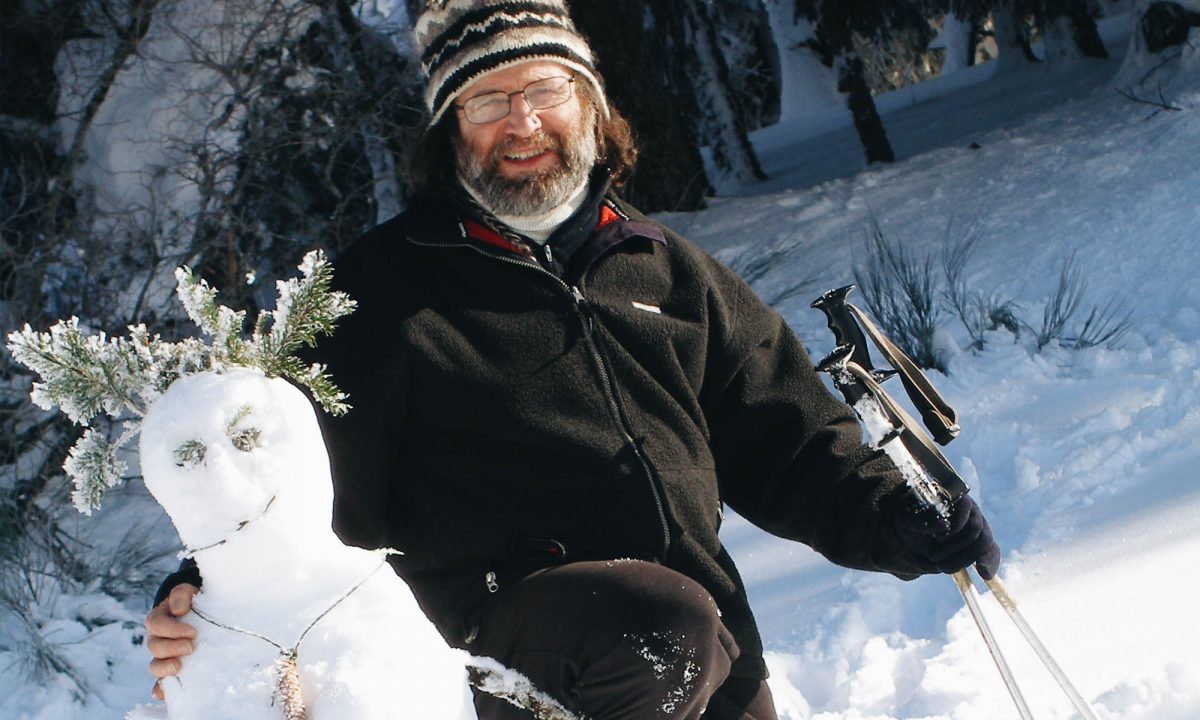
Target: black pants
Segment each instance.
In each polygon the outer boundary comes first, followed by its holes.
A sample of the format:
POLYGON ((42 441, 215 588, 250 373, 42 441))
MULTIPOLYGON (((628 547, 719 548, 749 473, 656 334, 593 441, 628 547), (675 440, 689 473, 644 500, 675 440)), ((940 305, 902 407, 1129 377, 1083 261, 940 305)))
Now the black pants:
MULTIPOLYGON (((492 657, 527 676, 541 690, 555 698, 569 710, 593 720, 696 719, 703 715, 706 720, 776 720, 772 699, 765 681, 728 677, 728 670, 740 651, 720 619, 714 600, 698 583, 676 572, 649 562, 620 560, 572 563, 542 571, 500 591, 480 614, 478 636, 469 648, 473 654, 492 657)), ((533 715, 506 702, 477 691, 476 707, 480 720, 529 720, 533 715)))

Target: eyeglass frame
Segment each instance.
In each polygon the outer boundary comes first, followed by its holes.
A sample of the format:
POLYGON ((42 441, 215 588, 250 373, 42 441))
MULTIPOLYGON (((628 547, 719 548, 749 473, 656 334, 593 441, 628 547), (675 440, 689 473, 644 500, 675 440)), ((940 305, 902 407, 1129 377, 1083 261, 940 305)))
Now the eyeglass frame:
POLYGON ((511 114, 513 97, 517 95, 521 95, 531 110, 545 110, 563 105, 575 95, 574 87, 577 75, 573 74, 569 76, 557 75, 532 81, 519 90, 511 92, 506 92, 499 90, 484 92, 469 98, 460 104, 455 104, 455 108, 462 111, 467 121, 474 125, 486 125, 505 119, 511 114), (528 97, 524 94, 530 87, 539 83, 543 83, 552 80, 566 80, 569 91, 563 100, 554 104, 536 107, 529 103, 528 97), (480 122, 472 120, 466 108, 467 104, 477 99, 495 95, 506 95, 507 111, 502 115, 493 119, 480 122))

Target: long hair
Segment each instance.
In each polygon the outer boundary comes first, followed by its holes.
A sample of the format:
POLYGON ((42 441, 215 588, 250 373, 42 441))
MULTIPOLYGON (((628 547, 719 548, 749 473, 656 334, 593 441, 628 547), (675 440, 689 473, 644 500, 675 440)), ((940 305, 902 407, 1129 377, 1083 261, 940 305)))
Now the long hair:
MULTIPOLYGON (((457 186, 455 148, 458 138, 458 121, 454 113, 447 113, 435 124, 424 129, 413 144, 408 164, 406 180, 411 194, 423 190, 452 192, 457 186)), ((596 126, 597 162, 611 170, 613 186, 619 188, 633 173, 638 153, 633 132, 629 123, 610 102, 608 118, 598 117, 596 126)), ((595 106, 594 91, 588 81, 577 84, 580 97, 586 108, 595 106)))
MULTIPOLYGON (((612 184, 619 189, 630 177, 635 169, 638 153, 636 142, 631 125, 610 101, 608 104, 609 114, 608 118, 598 117, 597 128, 597 162, 609 168, 612 174, 612 184)), ((585 81, 582 85, 581 97, 590 105, 595 105, 594 88, 585 81)))

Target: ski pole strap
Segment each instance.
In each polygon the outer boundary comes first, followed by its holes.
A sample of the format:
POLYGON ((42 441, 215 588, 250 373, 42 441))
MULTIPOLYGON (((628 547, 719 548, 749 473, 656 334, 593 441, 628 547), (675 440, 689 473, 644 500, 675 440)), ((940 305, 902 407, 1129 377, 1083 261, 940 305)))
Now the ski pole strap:
POLYGON ((868 371, 874 371, 867 348, 863 331, 879 349, 887 361, 900 377, 906 392, 921 416, 925 426, 938 444, 945 445, 958 436, 960 429, 956 420, 956 412, 942 397, 912 360, 879 329, 866 313, 845 299, 857 287, 852 284, 825 293, 811 305, 823 312, 838 344, 853 346, 853 361, 868 371))
POLYGON ((852 303, 846 303, 847 307, 893 368, 897 370, 907 393, 921 415, 925 426, 938 444, 945 445, 959 435, 960 428, 956 421, 956 412, 942 397, 912 360, 881 331, 862 310, 852 303))

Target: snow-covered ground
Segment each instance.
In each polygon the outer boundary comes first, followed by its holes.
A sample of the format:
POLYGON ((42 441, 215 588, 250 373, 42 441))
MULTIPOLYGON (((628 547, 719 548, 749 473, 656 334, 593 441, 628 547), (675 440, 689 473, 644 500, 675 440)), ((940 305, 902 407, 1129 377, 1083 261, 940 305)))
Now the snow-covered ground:
MULTIPOLYGON (((1027 617, 1100 718, 1191 720, 1200 716, 1200 623, 1193 608, 1200 586, 1194 564, 1200 555, 1200 410, 1196 404, 1200 387, 1200 205, 1194 200, 1200 183, 1200 84, 1179 99, 1183 112, 1158 112, 1120 97, 1111 83, 1118 61, 1092 61, 995 77, 927 102, 895 110, 886 119, 900 162, 864 170, 850 128, 790 143, 772 129, 759 138, 770 182, 713 202, 706 212, 668 217, 670 223, 736 266, 771 251, 783 258, 755 286, 770 297, 800 282, 811 288, 780 307, 815 357, 833 347, 821 315, 807 305, 822 290, 852 282, 871 216, 910 252, 940 258, 943 238, 981 226, 982 237, 967 273, 972 287, 1018 303, 1026 320, 1037 326, 1070 252, 1089 284, 1084 309, 1116 297, 1132 311, 1133 327, 1116 349, 1034 351, 1028 340, 998 330, 982 352, 953 352, 947 375, 932 378, 959 411, 964 433, 946 449, 988 514, 1006 558, 1001 574, 1027 617)), ((728 525, 724 539, 742 569, 767 642, 778 709, 784 719, 1012 719, 1018 715, 951 580, 940 576, 909 582, 834 567, 806 548, 765 536, 743 521, 728 525)), ((1070 706, 989 594, 984 606, 1037 718, 1073 718, 1070 706)), ((951 349, 968 345, 957 319, 946 317, 951 349)))
MULTIPOLYGON (((1001 573, 1027 617, 1102 720, 1192 720, 1200 715, 1200 624, 1192 604, 1200 590, 1193 564, 1200 555, 1200 408, 1200 284, 1192 278, 1200 269, 1200 84, 1175 100, 1182 112, 1161 112, 1123 99, 1112 87, 1117 60, 1032 68, 990 78, 983 69, 921 102, 888 97, 887 125, 900 162, 865 169, 850 128, 815 135, 803 121, 756 137, 770 181, 715 199, 708 210, 662 218, 728 262, 743 266, 754 257, 777 253, 772 269, 754 284, 767 297, 800 283, 805 289, 779 307, 816 357, 831 349, 832 339, 808 301, 824 290, 851 281, 870 216, 914 253, 940 253, 943 238, 977 224, 983 233, 967 275, 972 287, 1020 304, 1025 319, 1036 326, 1070 252, 1088 281, 1087 307, 1118 296, 1132 312, 1133 327, 1117 348, 1032 350, 1029 339, 997 330, 981 352, 970 352, 956 319, 944 318, 950 373, 932 378, 959 411, 963 435, 946 449, 988 514, 1006 558, 1001 573)), ((778 541, 735 518, 722 531, 746 578, 768 648, 777 705, 784 720, 984 720, 1017 716, 951 581, 941 576, 910 581, 837 568, 802 546, 778 541)), ((42 688, 21 681, 20 667, 0 664, 0 718, 19 720, 114 720, 147 697, 150 686, 136 624, 146 608, 111 607, 99 596, 58 599, 41 620, 58 629, 50 637, 84 672, 94 693, 86 707, 71 703, 65 680, 42 688), (99 627, 80 622, 79 617, 118 620, 99 627)), ((988 595, 984 606, 1037 718, 1070 718, 1072 710, 988 595)), ((97 528, 130 526, 131 487, 89 522, 97 528)))

